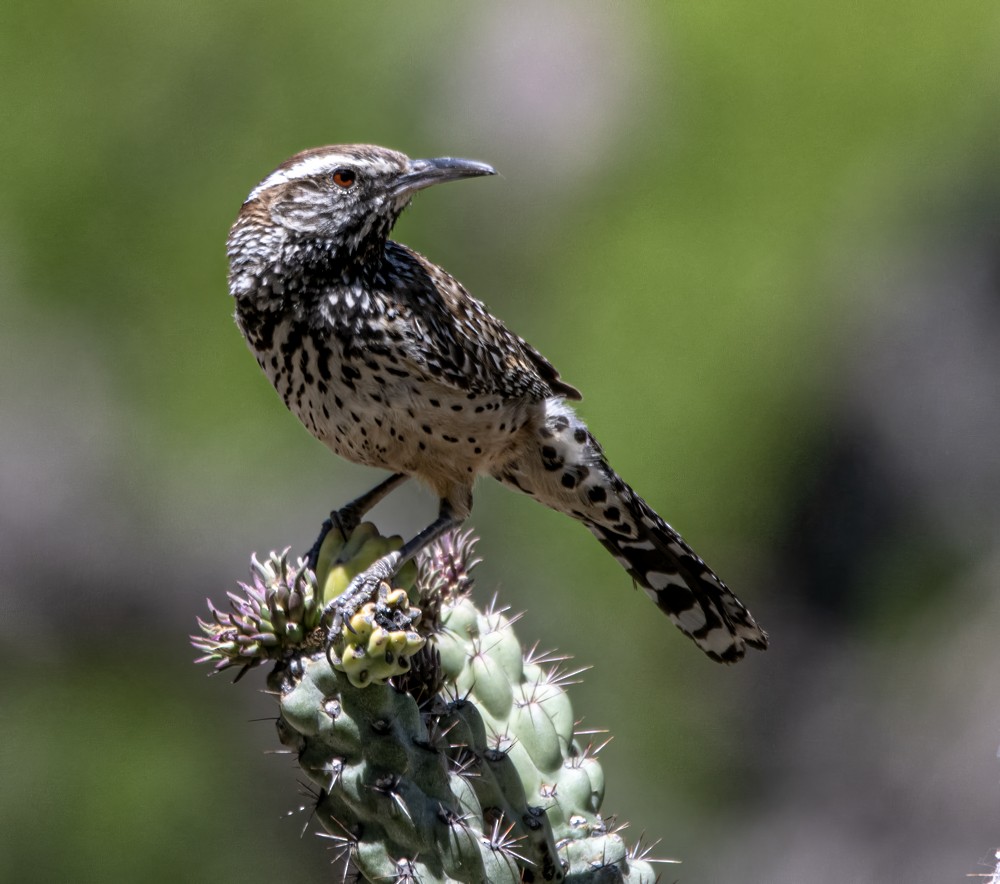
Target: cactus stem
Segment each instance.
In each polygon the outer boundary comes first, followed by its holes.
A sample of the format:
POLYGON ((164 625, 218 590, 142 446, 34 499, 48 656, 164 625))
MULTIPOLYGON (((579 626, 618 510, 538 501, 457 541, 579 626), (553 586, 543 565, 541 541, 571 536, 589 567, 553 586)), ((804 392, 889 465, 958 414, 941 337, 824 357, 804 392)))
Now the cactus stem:
POLYGON ((483 612, 471 600, 474 539, 469 532, 447 535, 432 546, 416 564, 384 586, 348 620, 328 659, 322 612, 372 561, 398 549, 402 539, 382 537, 371 523, 362 523, 347 537, 333 531, 320 544, 315 572, 286 551, 251 560, 250 581, 228 595, 228 611, 211 603, 192 642, 215 672, 236 667, 237 679, 262 662, 272 663, 267 692, 280 706, 275 724, 282 747, 270 754, 293 755, 304 775, 306 823, 317 820, 342 871, 341 881, 452 884, 543 882, 651 884, 650 847, 627 848, 616 827, 598 813, 604 792, 604 775, 595 757, 608 743, 605 731, 580 729, 564 691, 589 667, 572 667, 569 656, 539 651, 537 642, 526 655, 511 627, 523 618, 500 604, 496 595, 483 612))

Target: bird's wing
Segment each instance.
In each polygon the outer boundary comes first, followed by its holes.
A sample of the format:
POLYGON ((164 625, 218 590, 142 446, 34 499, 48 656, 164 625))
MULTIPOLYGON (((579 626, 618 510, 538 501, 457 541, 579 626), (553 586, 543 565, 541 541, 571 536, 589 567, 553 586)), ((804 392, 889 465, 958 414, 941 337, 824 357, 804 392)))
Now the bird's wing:
POLYGON ((395 324, 397 333, 402 335, 401 347, 409 360, 432 376, 464 392, 500 395, 505 398, 529 398, 538 401, 555 395, 576 400, 582 398, 578 390, 560 379, 558 372, 546 358, 492 315, 481 302, 472 297, 454 277, 407 247, 390 241, 385 257, 392 266, 392 272, 383 276, 387 285, 392 285, 391 302, 400 312, 395 324))

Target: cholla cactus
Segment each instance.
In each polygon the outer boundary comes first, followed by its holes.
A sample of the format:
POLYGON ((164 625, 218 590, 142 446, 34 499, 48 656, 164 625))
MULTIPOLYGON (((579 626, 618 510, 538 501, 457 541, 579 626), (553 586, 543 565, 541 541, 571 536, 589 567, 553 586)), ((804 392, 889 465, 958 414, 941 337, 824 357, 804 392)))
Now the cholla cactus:
POLYGON ((199 622, 203 634, 192 641, 217 670, 241 665, 240 674, 265 659, 275 663, 267 683, 279 698, 278 739, 297 754, 300 766, 317 788, 316 815, 348 868, 368 882, 651 882, 656 879, 644 852, 628 851, 620 834, 599 816, 605 781, 593 747, 580 741, 564 686, 575 674, 563 671, 564 658, 524 654, 504 610, 479 611, 471 599, 474 540, 469 533, 448 535, 421 557, 418 574, 403 572, 396 588, 383 587, 377 599, 358 613, 328 656, 322 645, 319 620, 324 601, 334 597, 377 557, 398 546, 398 538, 383 538, 367 523, 346 538, 332 531, 321 548, 315 576, 302 562, 290 565, 286 553, 252 565, 253 585, 242 585, 246 598, 232 594, 230 614, 211 609, 212 620, 199 622))

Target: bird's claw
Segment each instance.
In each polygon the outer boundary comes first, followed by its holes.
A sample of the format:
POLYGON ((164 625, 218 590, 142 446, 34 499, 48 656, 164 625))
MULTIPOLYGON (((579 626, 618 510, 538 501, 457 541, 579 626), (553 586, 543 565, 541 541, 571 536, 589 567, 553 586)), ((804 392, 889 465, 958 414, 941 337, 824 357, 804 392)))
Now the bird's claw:
POLYGON ((334 645, 340 640, 345 632, 357 634, 351 622, 354 617, 367 603, 386 598, 390 588, 377 567, 372 567, 356 576, 342 594, 327 604, 323 613, 323 620, 330 619, 326 634, 326 652, 329 659, 334 645))
POLYGON ((349 538, 361 522, 362 516, 353 505, 348 505, 336 511, 332 511, 328 518, 324 520, 317 538, 306 554, 306 565, 315 572, 318 562, 320 550, 328 535, 335 530, 345 539, 349 538))

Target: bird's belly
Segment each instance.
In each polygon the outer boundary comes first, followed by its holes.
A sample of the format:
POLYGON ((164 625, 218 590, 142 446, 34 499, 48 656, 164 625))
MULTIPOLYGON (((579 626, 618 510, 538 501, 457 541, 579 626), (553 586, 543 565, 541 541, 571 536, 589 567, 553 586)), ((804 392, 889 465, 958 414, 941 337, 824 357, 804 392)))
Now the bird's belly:
MULTIPOLYGON (((430 377, 415 374, 376 356, 349 359, 339 349, 290 360, 282 359, 283 346, 275 348, 278 358, 258 360, 285 403, 310 432, 340 456, 349 461, 415 476, 446 497, 457 486, 470 487, 478 474, 488 473, 511 457, 534 406, 530 401, 511 401, 492 394, 463 393, 430 377)), ((299 340, 300 353, 306 342, 299 340)))
POLYGON ((458 485, 471 485, 477 475, 490 472, 496 464, 506 461, 517 444, 518 433, 528 420, 528 408, 489 401, 494 407, 475 412, 480 405, 443 389, 431 390, 438 395, 428 395, 425 383, 419 394, 405 385, 337 390, 336 397, 343 406, 330 412, 330 417, 311 422, 308 415, 298 414, 307 427, 317 426, 316 435, 337 454, 351 461, 413 475, 422 479, 443 494, 446 489, 458 485))

